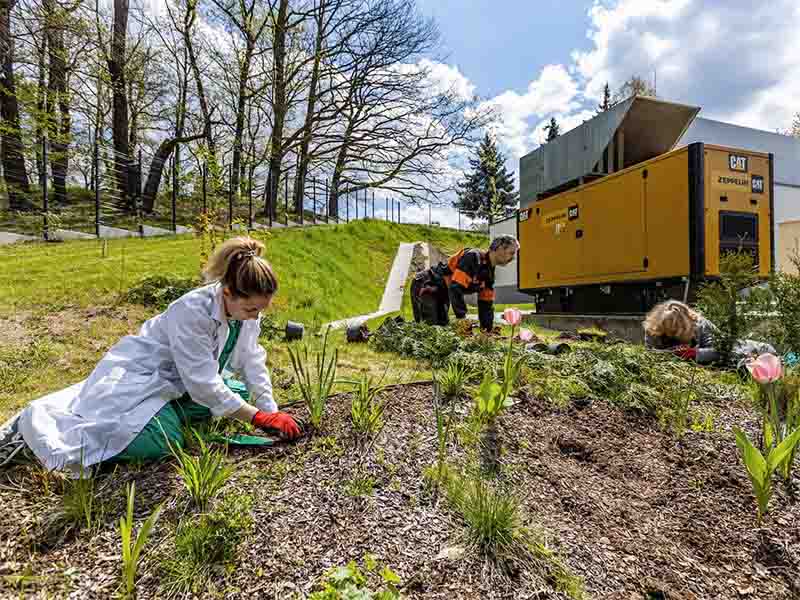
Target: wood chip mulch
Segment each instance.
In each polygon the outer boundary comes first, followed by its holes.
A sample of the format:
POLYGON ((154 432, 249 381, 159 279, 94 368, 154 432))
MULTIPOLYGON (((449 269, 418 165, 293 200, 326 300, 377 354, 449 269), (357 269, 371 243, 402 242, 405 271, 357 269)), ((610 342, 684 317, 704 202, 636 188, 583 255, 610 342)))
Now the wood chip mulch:
MULTIPOLYGON (((755 524, 755 502, 729 428, 740 423, 753 435, 758 421, 749 407, 718 405, 715 432, 688 432, 680 441, 649 419, 625 414, 603 402, 581 403, 561 410, 525 395, 501 419, 501 478, 521 501, 527 522, 543 532, 571 572, 584 578, 588 597, 612 600, 655 599, 800 599, 800 508, 777 483, 770 513, 760 527, 755 524)), ((480 598, 563 599, 537 572, 503 577, 475 552, 465 547, 463 526, 426 484, 422 472, 435 461, 436 434, 430 384, 393 387, 387 411, 387 424, 373 447, 359 451, 351 431, 347 396, 332 398, 324 434, 265 451, 230 451, 238 469, 224 490, 253 496, 254 531, 240 550, 236 569, 214 571, 202 597, 237 598, 301 598, 316 589, 326 570, 371 553, 401 576, 404 597, 432 599, 480 598)), ((42 542, 43 524, 58 505, 58 490, 45 491, 31 468, 19 468, 0 475, 0 598, 109 598, 119 591, 120 543, 116 526, 123 509, 125 484, 137 481, 136 516, 143 519, 156 504, 164 501, 166 509, 145 551, 146 558, 140 570, 139 598, 164 598, 158 565, 170 551, 176 523, 193 517, 171 463, 121 468, 101 474, 97 483, 105 515, 95 531, 78 531, 42 542)), ((459 463, 467 450, 454 445, 450 458, 459 463)), ((469 410, 465 400, 459 416, 469 410)))

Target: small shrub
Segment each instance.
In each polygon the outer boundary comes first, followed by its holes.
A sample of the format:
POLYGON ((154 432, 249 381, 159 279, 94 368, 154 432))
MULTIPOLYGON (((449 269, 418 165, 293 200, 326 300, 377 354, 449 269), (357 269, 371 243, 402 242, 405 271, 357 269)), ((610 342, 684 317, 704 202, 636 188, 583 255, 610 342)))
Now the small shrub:
POLYGON ((363 373, 359 381, 350 382, 354 387, 351 398, 351 421, 356 434, 365 437, 373 436, 381 430, 383 425, 383 417, 386 403, 379 400, 378 396, 384 391, 385 387, 374 383, 373 378, 363 373))
POLYGON ((198 279, 161 275, 154 275, 143 279, 127 291, 126 300, 129 302, 163 310, 170 304, 201 284, 198 279))
POLYGON ((371 476, 360 472, 355 474, 352 478, 346 481, 345 490, 347 494, 353 497, 363 497, 370 496, 373 494, 375 486, 375 479, 371 476))
POLYGON ((730 364, 733 350, 737 341, 746 337, 760 318, 757 313, 765 308, 766 294, 763 290, 753 289, 746 298, 741 298, 739 294, 742 290, 756 286, 759 282, 759 278, 753 265, 752 256, 745 252, 731 252, 720 257, 720 279, 703 285, 698 292, 698 307, 704 316, 715 325, 714 344, 723 364, 730 364))
POLYGON ((163 507, 159 505, 148 517, 142 525, 135 537, 133 535, 133 522, 135 483, 131 483, 127 489, 127 512, 125 516, 121 517, 119 526, 122 546, 122 572, 125 588, 125 593, 128 598, 134 598, 136 589, 135 584, 135 578, 142 551, 148 539, 152 529, 159 517, 163 507))
POLYGON ((252 498, 248 496, 232 495, 226 497, 215 511, 197 516, 180 524, 176 532, 174 553, 164 563, 166 586, 169 592, 176 593, 196 592, 200 590, 214 567, 233 568, 239 547, 252 529, 252 498))
POLYGON ((314 363, 310 360, 307 346, 303 346, 302 352, 289 347, 289 354, 299 385, 303 400, 309 413, 310 424, 316 431, 320 429, 327 401, 336 380, 336 375, 338 360, 338 349, 334 349, 331 356, 328 352, 328 343, 330 328, 329 326, 324 337, 321 352, 315 354, 314 363))
MULTIPOLYGON (((777 347, 786 352, 793 352, 800 355, 800 275, 776 270, 771 274, 769 287, 771 294, 773 317, 770 321, 769 330, 770 340, 774 341, 777 347)), ((800 256, 795 251, 789 259, 800 273, 800 256)))
POLYGON ((67 479, 64 484, 64 492, 62 497, 64 516, 69 523, 91 529, 98 518, 96 502, 95 478, 81 465, 78 478, 67 479))
POLYGON ((513 573, 523 566, 540 572, 545 578, 554 583, 556 590, 567 594, 569 598, 580 599, 585 595, 582 579, 572 574, 558 558, 532 530, 524 525, 517 500, 504 490, 495 487, 479 477, 463 477, 448 471, 445 477, 448 502, 466 524, 468 541, 484 556, 506 573, 513 573))
POLYGON ((448 363, 445 368, 434 373, 433 377, 435 384, 442 395, 446 398, 454 399, 462 395, 465 389, 466 384, 472 376, 472 369, 464 364, 448 363))
POLYGON ((199 456, 193 456, 189 454, 181 447, 171 449, 177 461, 176 469, 188 491, 194 505, 202 512, 206 510, 210 501, 224 485, 233 472, 233 467, 225 464, 225 456, 223 452, 214 450, 203 441, 202 437, 193 431, 194 436, 199 446, 199 456))
POLYGON ((364 572, 354 560, 343 567, 337 567, 329 571, 322 582, 323 590, 312 593, 308 600, 399 600, 401 597, 397 586, 401 583, 400 578, 385 564, 379 571, 377 561, 367 554, 364 558, 364 572), (370 585, 370 579, 377 582, 370 585))

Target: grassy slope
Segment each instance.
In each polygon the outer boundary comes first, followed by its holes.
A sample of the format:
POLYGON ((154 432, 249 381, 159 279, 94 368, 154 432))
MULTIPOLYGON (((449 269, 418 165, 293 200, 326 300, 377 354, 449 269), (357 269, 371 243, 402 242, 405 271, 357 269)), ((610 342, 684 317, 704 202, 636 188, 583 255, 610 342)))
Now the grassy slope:
MULTIPOLYGON (((117 305, 120 294, 143 276, 157 274, 196 275, 200 265, 200 241, 188 235, 175 238, 128 239, 108 241, 108 257, 101 257, 102 242, 87 241, 58 244, 29 244, 0 247, 0 334, 0 377, 6 384, 0 391, 0 420, 34 398, 86 377, 104 352, 123 335, 134 332, 154 311, 135 306, 117 305), (15 342, 8 331, 26 334, 15 342)), ((281 286, 271 310, 279 323, 289 320, 304 322, 311 332, 322 322, 377 310, 385 281, 399 242, 428 240, 449 252, 463 245, 486 245, 483 237, 435 228, 364 221, 343 226, 282 230, 260 238, 268 245, 266 254, 276 270, 281 286)), ((342 332, 331 336, 340 350, 340 374, 346 378, 361 372, 382 372, 388 357, 375 356, 365 345, 344 345, 342 332)), ((391 380, 420 378, 419 367, 414 362, 393 359, 391 380)), ((285 343, 273 342, 269 353, 273 372, 289 368, 285 343)))

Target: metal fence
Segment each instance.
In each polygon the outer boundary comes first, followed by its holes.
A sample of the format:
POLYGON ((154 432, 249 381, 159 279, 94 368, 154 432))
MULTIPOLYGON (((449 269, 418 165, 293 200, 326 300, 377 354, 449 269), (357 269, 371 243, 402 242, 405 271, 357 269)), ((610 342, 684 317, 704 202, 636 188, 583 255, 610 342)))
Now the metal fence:
POLYGON ((218 229, 248 230, 348 222, 368 218, 402 223, 405 209, 402 201, 373 188, 364 187, 333 197, 330 179, 312 174, 305 178, 301 210, 295 210, 293 199, 296 167, 288 167, 282 171, 274 194, 270 194, 269 177, 264 173, 257 174, 253 168, 243 168, 239 178, 234 178, 232 168, 229 164, 213 174, 208 163, 195 160, 191 169, 183 169, 172 151, 168 160, 152 156, 146 166, 141 151, 134 157, 118 153, 109 143, 100 142, 82 156, 74 152, 70 158, 73 165, 81 159, 83 182, 75 174, 76 167, 71 167, 71 177, 56 182, 53 158, 48 155, 48 145, 43 143, 37 156, 38 186, 32 182, 25 191, 10 187, 10 173, 3 174, 10 206, 5 209, 0 205, 0 231, 45 240, 90 237, 104 238, 159 235, 189 232, 202 221, 218 229))

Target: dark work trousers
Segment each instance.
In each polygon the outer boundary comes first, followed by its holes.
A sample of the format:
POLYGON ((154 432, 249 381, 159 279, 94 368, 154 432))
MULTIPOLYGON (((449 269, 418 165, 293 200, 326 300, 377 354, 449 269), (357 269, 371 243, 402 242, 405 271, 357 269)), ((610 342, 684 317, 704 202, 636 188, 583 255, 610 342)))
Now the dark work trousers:
POLYGON ((433 325, 440 325, 444 326, 448 324, 448 315, 450 304, 447 288, 441 284, 436 284, 429 270, 425 270, 415 276, 410 287, 410 292, 413 314, 415 322, 423 322, 433 325), (420 296, 420 291, 427 286, 436 286, 436 291, 420 296))

